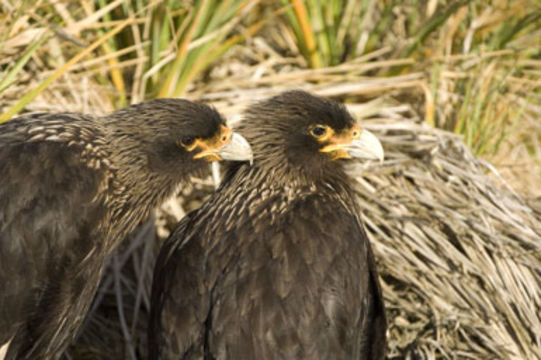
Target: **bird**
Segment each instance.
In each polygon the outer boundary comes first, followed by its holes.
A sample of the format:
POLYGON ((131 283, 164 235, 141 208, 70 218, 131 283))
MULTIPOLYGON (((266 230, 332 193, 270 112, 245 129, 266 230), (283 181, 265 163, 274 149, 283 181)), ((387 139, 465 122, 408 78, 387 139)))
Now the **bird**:
POLYGON ((151 310, 148 328, 148 359, 217 359, 311 359, 383 359, 385 355, 386 316, 374 256, 360 217, 361 211, 352 194, 353 179, 348 176, 346 166, 350 161, 383 160, 383 148, 376 136, 361 128, 343 104, 298 90, 291 90, 250 105, 236 130, 251 144, 254 163, 228 163, 221 186, 202 206, 182 219, 161 249, 155 265, 151 295, 151 310))
POLYGON ((207 170, 209 161, 230 160, 249 161, 252 156, 250 147, 246 140, 227 126, 224 117, 212 107, 182 99, 152 99, 100 116, 72 113, 35 113, 20 116, 0 125, 0 262, 0 352, 6 360, 21 359, 58 359, 74 337, 83 320, 95 293, 106 258, 125 236, 150 214, 152 210, 194 176, 207 170))

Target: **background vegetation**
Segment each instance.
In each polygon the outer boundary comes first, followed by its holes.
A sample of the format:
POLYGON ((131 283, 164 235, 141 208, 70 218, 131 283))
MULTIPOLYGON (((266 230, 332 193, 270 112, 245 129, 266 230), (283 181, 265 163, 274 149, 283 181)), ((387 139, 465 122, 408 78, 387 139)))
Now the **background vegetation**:
MULTIPOLYGON (((285 89, 302 88, 346 102, 356 115, 391 120, 406 119, 409 125, 435 129, 430 136, 450 140, 442 129, 458 135, 472 152, 487 162, 484 172, 497 179, 504 188, 508 183, 526 198, 541 196, 541 49, 541 3, 537 0, 287 0, 277 1, 255 0, 0 0, 0 123, 26 110, 103 112, 155 97, 183 97, 212 103, 235 121, 246 104, 285 89), (493 163, 503 178, 490 171, 493 163)), ((104 281, 104 288, 122 287, 121 279, 134 278, 133 289, 148 281, 152 258, 138 236, 141 253, 135 245, 116 257, 111 266, 113 275, 104 281), (124 278, 119 276, 128 262, 139 264, 124 278)), ((149 302, 145 291, 132 290, 135 304, 132 317, 119 311, 122 322, 122 348, 128 358, 138 357, 137 348, 137 308, 149 302)), ((196 196, 185 193, 182 207, 171 203, 158 219, 160 235, 167 235, 167 225, 196 205, 188 202, 196 196)), ((429 137, 418 130, 393 139, 403 147, 407 141, 416 141, 422 148, 429 137)), ((117 291, 107 307, 107 293, 103 290, 92 312, 99 312, 98 306, 119 309, 117 291)), ((404 354, 415 347, 419 339, 393 343, 395 354, 404 354)), ((86 342, 91 350, 71 349, 76 358, 102 351, 97 343, 86 342)), ((414 158, 424 152, 400 147, 414 158)), ((442 344, 437 356, 452 357, 442 344)), ((105 316, 94 324, 96 333, 103 327, 105 316)), ((535 335, 513 334, 512 338, 528 338, 535 335)), ((391 127, 395 135, 407 125, 391 127)), ((483 341, 476 338, 471 343, 483 348, 483 341)), ((514 354, 528 354, 523 345, 514 354)), ((203 182, 195 194, 209 184, 203 182)))
MULTIPOLYGON (((428 124, 463 135, 464 142, 476 153, 507 167, 501 171, 511 176, 518 169, 533 172, 531 176, 539 176, 539 124, 541 53, 541 4, 536 0, 459 1, 455 0, 289 0, 275 1, 253 0, 206 0, 188 1, 172 0, 58 1, 2 0, 0 6, 0 120, 5 121, 24 109, 39 109, 52 102, 41 100, 62 87, 56 95, 61 108, 76 110, 93 103, 103 112, 154 97, 194 95, 212 82, 228 82, 230 77, 224 74, 218 79, 211 77, 213 70, 221 68, 234 78, 237 69, 224 70, 224 62, 245 67, 258 63, 260 76, 304 69, 318 69, 311 72, 294 72, 298 86, 304 83, 335 84, 354 79, 367 82, 383 81, 385 85, 340 92, 339 97, 348 102, 364 101, 383 96, 416 105, 421 116, 428 124), (74 101, 68 97, 80 97, 79 88, 85 86, 86 100, 74 101), (69 81, 71 89, 64 88, 69 81)), ((261 87, 261 83, 237 84, 226 89, 261 87)), ((274 84, 272 76, 266 76, 265 86, 279 86, 280 77, 274 84)), ((539 193, 535 188, 526 186, 525 190, 539 193)))

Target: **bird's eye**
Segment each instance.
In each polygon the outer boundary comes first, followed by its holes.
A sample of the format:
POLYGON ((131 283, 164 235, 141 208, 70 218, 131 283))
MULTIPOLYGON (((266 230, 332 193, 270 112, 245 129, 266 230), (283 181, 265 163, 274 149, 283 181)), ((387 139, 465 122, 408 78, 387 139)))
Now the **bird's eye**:
POLYGON ((310 132, 314 137, 319 138, 325 135, 327 131, 327 128, 321 125, 316 125, 318 126, 313 127, 310 132))
POLYGON ((194 144, 195 138, 190 136, 187 136, 181 139, 181 143, 184 147, 188 147, 194 144))

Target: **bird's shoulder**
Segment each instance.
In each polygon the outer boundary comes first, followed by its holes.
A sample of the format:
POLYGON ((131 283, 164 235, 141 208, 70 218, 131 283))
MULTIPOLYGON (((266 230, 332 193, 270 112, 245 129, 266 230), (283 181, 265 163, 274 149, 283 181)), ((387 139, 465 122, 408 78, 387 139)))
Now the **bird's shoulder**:
POLYGON ((79 153, 80 159, 88 166, 98 169, 103 165, 108 165, 108 158, 106 135, 105 129, 97 117, 76 113, 33 113, 20 116, 0 125, 0 149, 18 147, 30 154, 35 147, 31 145, 45 144, 74 153, 79 153))
MULTIPOLYGON (((34 113, 21 116, 0 125, 0 171, 3 175, 1 181, 2 187, 9 190, 4 196, 20 196, 27 199, 42 193, 46 196, 50 188, 57 190, 60 197, 69 193, 75 188, 87 194, 93 196, 92 192, 105 193, 113 187, 116 170, 112 164, 105 129, 96 117, 77 113, 34 113)), ((4 216, 9 210, 5 210, 4 216)))
POLYGON ((331 185, 325 184, 317 186, 307 186, 299 188, 283 188, 271 192, 251 207, 250 220, 256 232, 281 231, 291 228, 294 224, 309 226, 314 232, 321 234, 328 234, 328 227, 331 226, 338 231, 356 231, 360 224, 356 206, 348 192, 338 192, 331 185))

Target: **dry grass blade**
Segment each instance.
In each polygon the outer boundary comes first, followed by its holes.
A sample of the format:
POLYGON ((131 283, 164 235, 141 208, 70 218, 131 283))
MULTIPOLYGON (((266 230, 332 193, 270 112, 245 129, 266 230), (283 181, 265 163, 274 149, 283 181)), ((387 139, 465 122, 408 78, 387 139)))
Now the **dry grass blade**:
POLYGON ((130 17, 120 23, 90 45, 73 57, 61 67, 55 71, 48 77, 25 95, 5 112, 0 115, 0 123, 7 121, 19 112, 33 100, 46 88, 56 80, 66 73, 72 66, 80 61, 85 57, 90 54, 96 49, 104 44, 106 41, 114 36, 135 20, 136 19, 130 17))
MULTIPOLYGON (((541 198, 519 198, 489 163, 474 157, 471 151, 493 161, 517 192, 541 195, 541 121, 541 63, 539 59, 541 9, 537 0, 474 0, 462 7, 463 1, 366 1, 282 0, 281 5, 257 0, 198 0, 191 2, 177 0, 127 1, 76 2, 21 1, 19 10, 11 0, 0 0, 0 67, 2 75, 0 108, 14 113, 27 103, 28 110, 55 111, 79 111, 100 114, 113 109, 123 85, 132 95, 130 102, 156 96, 167 76, 173 75, 168 94, 212 103, 235 123, 248 103, 291 89, 304 89, 348 103, 349 109, 360 117, 371 119, 363 124, 380 136, 388 157, 382 166, 351 167, 357 181, 355 192, 378 260, 389 317, 389 355, 391 359, 541 359, 541 198), (312 41, 319 53, 303 51, 303 41, 312 41), (51 35, 42 46, 32 44, 36 39, 51 35), (464 136, 425 126, 426 122, 464 136), (192 22, 195 10, 200 9, 200 21, 192 22), (296 14, 292 4, 306 8, 296 14), (111 40, 96 36, 102 30, 111 40), (109 40, 110 49, 101 48, 109 40), (81 52, 81 44, 91 44, 81 52)), ((123 359, 144 358, 152 268, 161 242, 185 213, 199 206, 214 189, 214 181, 196 179, 160 209, 156 222, 145 223, 119 250, 109 264, 85 327, 68 354, 74 359, 123 359)))
POLYGON ((519 198, 502 190, 491 183, 483 173, 483 167, 459 140, 449 135, 431 134, 431 129, 420 127, 406 131, 402 122, 379 121, 366 124, 380 135, 386 147, 388 166, 357 170, 362 177, 357 192, 365 210, 364 215, 379 261, 392 325, 390 329, 391 358, 415 357, 424 353, 423 357, 452 358, 461 352, 477 359, 494 358, 517 359, 541 357, 540 325, 541 245, 539 241, 541 234, 540 217, 519 198))

